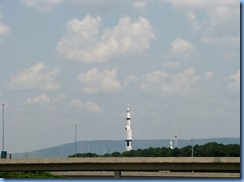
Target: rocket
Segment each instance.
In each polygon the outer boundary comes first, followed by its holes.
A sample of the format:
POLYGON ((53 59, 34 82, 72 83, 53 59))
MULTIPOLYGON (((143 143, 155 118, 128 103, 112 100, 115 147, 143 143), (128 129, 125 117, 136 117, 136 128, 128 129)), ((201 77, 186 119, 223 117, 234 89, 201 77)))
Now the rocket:
POLYGON ((129 103, 127 109, 127 114, 126 121, 127 121, 125 129, 126 130, 126 134, 125 147, 126 151, 128 151, 132 150, 132 134, 131 119, 129 105, 129 103))

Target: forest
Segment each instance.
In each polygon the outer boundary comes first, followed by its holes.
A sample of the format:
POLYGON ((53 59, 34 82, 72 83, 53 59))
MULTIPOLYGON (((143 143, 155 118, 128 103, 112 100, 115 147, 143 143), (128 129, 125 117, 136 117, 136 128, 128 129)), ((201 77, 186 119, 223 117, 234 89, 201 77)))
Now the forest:
POLYGON ((175 148, 173 149, 164 147, 160 148, 160 147, 155 148, 151 147, 144 149, 140 149, 122 152, 122 153, 119 152, 107 153, 103 155, 99 155, 95 153, 79 153, 68 156, 69 157, 192 157, 192 155, 195 157, 240 157, 240 145, 238 144, 227 144, 229 145, 220 144, 215 142, 211 142, 203 145, 196 145, 192 147, 191 145, 181 148, 175 148))

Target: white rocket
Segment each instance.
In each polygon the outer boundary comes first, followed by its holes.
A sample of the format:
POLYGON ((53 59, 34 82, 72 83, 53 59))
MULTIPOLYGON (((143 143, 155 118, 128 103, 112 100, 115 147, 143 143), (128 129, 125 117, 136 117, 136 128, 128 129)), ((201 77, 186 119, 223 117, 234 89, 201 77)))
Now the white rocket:
POLYGON ((173 143, 171 138, 170 141, 170 149, 173 149, 173 143))
POLYGON ((129 107, 129 103, 128 105, 127 112, 126 122, 127 121, 125 129, 126 130, 126 134, 125 147, 126 151, 128 151, 132 150, 132 134, 131 119, 129 107))

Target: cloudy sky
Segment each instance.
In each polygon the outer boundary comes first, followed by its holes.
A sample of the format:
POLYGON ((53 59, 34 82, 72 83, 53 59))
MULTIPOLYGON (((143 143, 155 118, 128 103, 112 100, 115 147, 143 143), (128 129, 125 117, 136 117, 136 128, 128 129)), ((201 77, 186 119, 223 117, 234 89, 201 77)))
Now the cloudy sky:
POLYGON ((240 137, 240 2, 236 0, 200 0, 196 1, 190 0, 40 0, 22 0, 16 1, 0 0, 0 102, 5 104, 5 149, 11 152, 25 152, 55 146, 74 141, 75 125, 78 125, 77 134, 79 140, 94 140, 111 139, 120 140, 125 138, 126 108, 129 101, 132 117, 133 139, 168 139, 177 135, 180 139, 223 137, 240 137))

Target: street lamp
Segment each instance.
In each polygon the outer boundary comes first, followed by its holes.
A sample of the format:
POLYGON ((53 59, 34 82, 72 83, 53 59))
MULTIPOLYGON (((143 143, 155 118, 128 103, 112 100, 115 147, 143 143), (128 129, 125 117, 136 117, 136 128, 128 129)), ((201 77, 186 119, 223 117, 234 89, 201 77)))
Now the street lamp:
POLYGON ((75 125, 75 158, 77 155, 77 125, 75 125))
POLYGON ((2 118, 3 121, 2 126, 2 147, 1 158, 7 158, 7 151, 4 151, 4 104, 2 104, 2 109, 3 107, 2 113, 3 111, 2 118))
POLYGON ((3 111, 2 109, 3 115, 2 114, 3 119, 2 117, 3 122, 2 129, 2 151, 4 151, 4 104, 2 104, 3 111))

